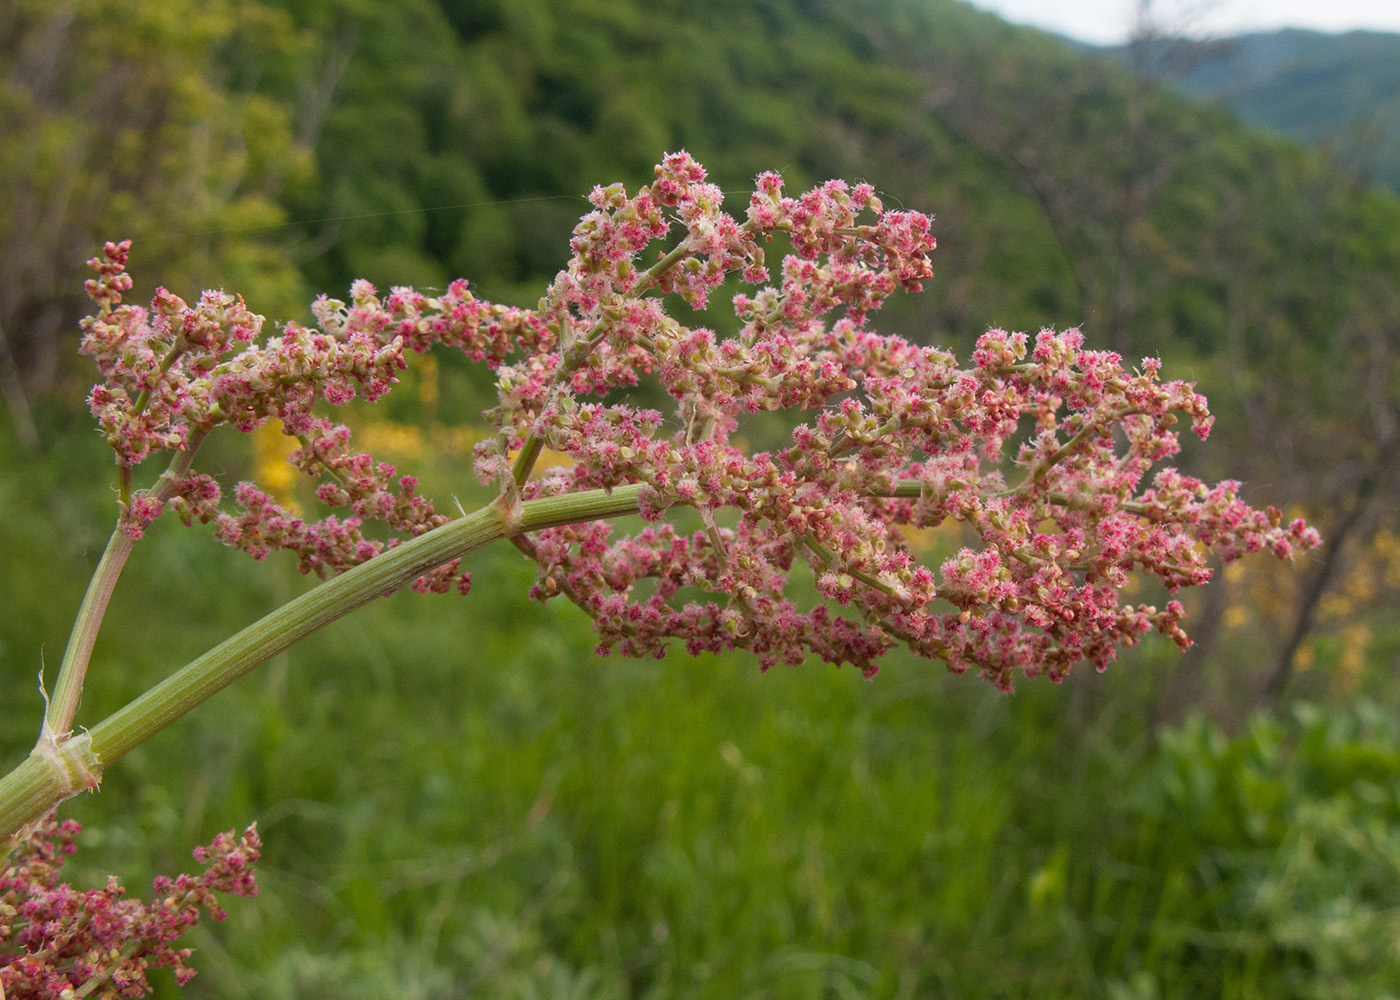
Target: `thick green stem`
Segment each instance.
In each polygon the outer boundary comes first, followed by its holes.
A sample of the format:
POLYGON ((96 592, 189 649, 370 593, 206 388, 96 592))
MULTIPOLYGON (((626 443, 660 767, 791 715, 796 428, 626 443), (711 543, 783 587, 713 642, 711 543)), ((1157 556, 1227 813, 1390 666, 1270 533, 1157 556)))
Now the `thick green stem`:
POLYGON ((79 737, 62 742, 40 741, 24 762, 0 780, 0 858, 4 853, 3 847, 12 835, 26 825, 42 818, 57 804, 85 790, 96 786, 100 765, 91 752, 86 733, 79 737))
POLYGON ((58 744, 43 741, 23 764, 0 780, 0 838, 6 838, 26 824, 39 819, 56 804, 87 787, 95 787, 103 768, 151 737, 266 660, 367 602, 404 586, 431 569, 492 542, 523 532, 636 513, 640 484, 605 490, 594 490, 506 505, 493 504, 394 548, 326 582, 281 607, 192 662, 91 729, 58 744))
MULTIPOLYGON (((269 658, 375 598, 402 587, 433 568, 498 540, 549 527, 637 513, 638 484, 519 502, 497 502, 396 547, 289 602, 195 660, 88 731, 58 741, 51 725, 28 759, 0 780, 0 840, 39 818, 64 799, 97 785, 104 768, 269 658)), ((97 572, 106 579, 105 594, 89 594, 93 620, 99 621, 122 557, 112 557, 113 570, 97 572)), ((910 498, 920 496, 920 482, 899 480, 891 495, 910 498)), ((48 720, 66 718, 64 733, 71 727, 72 712, 50 709, 48 720)), ((77 693, 82 689, 80 676, 76 684, 60 685, 77 693)))

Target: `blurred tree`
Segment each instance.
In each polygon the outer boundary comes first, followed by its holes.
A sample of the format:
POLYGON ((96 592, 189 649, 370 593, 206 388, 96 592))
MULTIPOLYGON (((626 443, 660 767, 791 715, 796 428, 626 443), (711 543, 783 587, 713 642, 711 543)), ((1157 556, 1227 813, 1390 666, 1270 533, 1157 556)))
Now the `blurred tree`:
POLYGON ((105 238, 132 237, 154 276, 183 292, 224 281, 255 293, 265 308, 288 306, 305 297, 285 246, 254 234, 284 221, 276 199, 289 186, 306 178, 310 160, 293 142, 289 107, 255 92, 271 76, 284 74, 304 44, 285 15, 252 0, 5 0, 0 3, 0 184, 7 192, 0 209, 0 381, 16 434, 32 450, 40 445, 29 402, 58 380, 63 353, 82 310, 82 263, 105 238))

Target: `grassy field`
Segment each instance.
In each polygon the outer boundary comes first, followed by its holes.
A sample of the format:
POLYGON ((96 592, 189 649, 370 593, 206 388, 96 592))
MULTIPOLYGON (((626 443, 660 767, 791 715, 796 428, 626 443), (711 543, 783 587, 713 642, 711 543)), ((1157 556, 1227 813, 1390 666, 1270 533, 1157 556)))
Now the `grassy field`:
MULTIPOLYGON (((750 660, 677 655, 648 663, 596 657, 582 613, 524 599, 532 568, 506 548, 479 554, 470 597, 399 595, 365 609, 277 659, 111 769, 101 793, 65 807, 88 826, 71 876, 85 886, 118 871, 137 892, 153 871, 187 867, 190 846, 256 818, 267 845, 257 901, 233 900, 227 924, 202 926, 192 937, 201 971, 187 997, 969 997, 1375 997, 1400 994, 1400 729, 1392 710, 1363 699, 1329 709, 1301 704, 1228 735, 1200 717, 1161 731, 1152 723, 1161 678, 1181 667, 1174 646, 1150 643, 1104 677, 1088 671, 1061 687, 1037 682, 1008 697, 933 665, 895 656, 875 680, 819 665, 761 674, 750 660)), ((77 432, 40 466, 4 456, 0 626, 0 744, 7 767, 27 750, 43 706, 34 681, 41 652, 53 669, 86 576, 106 536, 101 444, 77 432)), ((307 584, 280 564, 256 565, 177 525, 159 525, 141 545, 110 613, 81 718, 91 721, 307 584)))

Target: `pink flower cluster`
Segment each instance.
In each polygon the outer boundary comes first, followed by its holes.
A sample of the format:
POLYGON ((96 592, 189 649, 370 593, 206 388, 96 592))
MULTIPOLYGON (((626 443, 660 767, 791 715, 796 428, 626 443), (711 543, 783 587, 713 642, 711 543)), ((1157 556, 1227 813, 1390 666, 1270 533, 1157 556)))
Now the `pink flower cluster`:
POLYGON ((1118 598, 1133 572, 1158 578, 1168 593, 1208 580, 1211 551, 1228 560, 1265 547, 1282 556, 1318 543, 1312 528, 1244 505, 1233 482, 1211 488, 1167 468, 1148 479, 1152 466, 1179 450, 1174 427, 1182 417, 1204 438, 1212 423, 1204 400, 1187 382, 1162 382, 1153 358, 1132 373, 1115 354, 1086 350, 1080 333, 985 334, 965 370, 946 352, 869 331, 863 321, 895 289, 919 290, 934 243, 923 215, 885 212, 870 187, 831 182, 791 199, 774 173, 761 176, 743 224, 722 213, 718 194, 690 158, 678 153, 657 168, 657 183, 629 198, 619 185, 594 192, 595 209, 576 229, 575 257, 542 304, 558 343, 537 342, 501 370, 499 442, 482 447, 477 466, 484 479, 502 475, 509 450, 532 438, 572 458, 572 468, 525 484, 526 497, 641 482, 643 518, 658 523, 617 539, 606 522, 543 530, 527 546, 541 567, 535 597, 569 596, 594 617, 602 651, 661 656, 678 639, 692 652, 749 649, 764 665, 801 663, 809 654, 871 672, 896 642, 1010 689, 1017 674, 1062 677, 1079 661, 1103 666, 1153 628, 1187 646, 1180 603, 1127 605, 1118 598), (700 307, 727 270, 754 284, 764 281, 762 244, 781 231, 792 243, 778 286, 733 296, 740 329, 732 338, 681 325, 641 290, 673 291, 700 307), (658 233, 657 204, 672 208, 683 254, 649 286, 635 275, 644 242, 658 233), (772 410, 808 410, 784 447, 752 453, 738 433, 746 416, 772 410), (963 523, 972 544, 932 567, 912 551, 906 531, 952 521, 963 523), (629 385, 649 373, 675 402, 671 415, 618 402, 581 400, 629 385), (689 531, 667 515, 679 507, 695 511, 689 531))
MULTIPOLYGON (((895 290, 918 291, 931 275, 929 220, 919 213, 886 211, 871 186, 832 181, 792 198, 776 173, 760 175, 742 221, 724 212, 722 193, 687 153, 667 155, 650 184, 631 194, 620 184, 596 188, 570 243, 574 255, 533 311, 480 302, 460 280, 436 298, 398 287, 383 299, 363 281, 352 288, 352 304, 318 302, 318 332, 289 324, 284 335, 257 346, 259 319, 223 293, 208 293, 193 310, 162 292, 149 314, 120 305, 126 248, 109 246, 90 290, 103 309, 89 324, 88 344, 108 378, 93 394, 93 409, 124 463, 157 448, 181 448, 218 421, 246 428, 275 416, 304 441, 293 462, 325 481, 318 496, 357 515, 307 526, 249 483, 237 487, 240 515, 217 514, 218 490, 200 477, 185 477, 172 496, 185 519, 214 520, 219 537, 259 556, 276 547, 298 552, 304 570, 331 573, 381 551, 359 533, 358 518, 375 518, 410 536, 439 522, 410 479, 349 450, 346 431, 310 414, 310 404, 387 391, 406 351, 451 346, 497 371, 497 405, 485 414, 497 434, 476 448, 477 477, 525 500, 638 484, 642 528, 617 538, 608 522, 569 524, 515 540, 539 562, 538 599, 567 595, 595 619, 600 651, 661 656, 675 639, 694 652, 745 648, 767 665, 802 662, 810 654, 869 672, 897 642, 1010 689, 1017 675, 1063 677, 1079 661, 1103 666, 1154 628, 1187 646, 1179 602, 1124 604, 1119 597, 1134 575, 1156 578, 1166 596, 1210 578, 1209 562, 1267 548, 1281 557, 1319 543, 1313 528, 1245 505, 1234 482, 1211 487, 1157 464, 1177 453, 1179 420, 1204 439, 1213 419, 1191 383, 1161 380, 1154 358, 1129 371, 1118 355, 1087 349, 1079 332, 986 333, 965 369, 948 352, 868 330, 865 320, 895 290), (670 295, 699 311, 731 276, 753 287, 731 297, 739 328, 730 336, 681 322, 667 310, 670 295), (961 549, 928 566, 908 541, 911 530, 961 524, 961 549), (747 447, 762 412, 789 411, 791 431, 765 451, 747 447), (765 247, 779 236, 792 246, 771 286, 765 247), (542 447, 568 455, 570 466, 530 475, 542 447), (654 405, 641 408, 625 398, 634 388, 654 405)), ((159 512, 136 497, 127 512, 134 531, 159 512)))
MULTIPOLYGON (((367 283, 356 284, 352 306, 324 298, 315 304, 319 330, 288 322, 281 335, 259 343, 264 318, 250 312, 239 297, 209 290, 193 308, 165 289, 158 290, 149 310, 122 304, 122 294, 132 283, 125 272, 130 243, 106 243, 103 257, 88 262, 100 275, 86 285, 100 312, 85 320, 81 351, 92 356, 104 378, 90 393, 89 405, 125 474, 155 452, 192 452, 215 427, 227 423, 246 433, 274 418, 302 444, 289 461, 322 483, 316 496, 332 509, 348 508, 352 515, 309 523, 249 482, 237 486, 238 514, 221 512, 222 489, 212 477, 188 472, 123 498, 122 527, 134 538, 169 507, 186 523, 211 521, 220 540, 262 559, 274 548, 295 552, 301 570, 325 576, 350 567, 449 520, 417 493, 417 480, 350 448, 350 430, 315 414, 319 402, 342 406, 360 395, 371 401, 382 398, 405 366, 403 338, 375 327, 379 305, 367 283), (367 537, 362 530, 365 520, 384 521, 392 535, 387 542, 367 537)), ((468 589, 470 578, 451 563, 416 581, 417 590, 468 589)))
MULTIPOLYGON (((1146 478, 1153 465, 1179 448, 1173 428, 1182 414, 1203 438, 1211 425, 1205 402, 1186 382, 1160 383, 1154 359, 1132 374, 1114 354, 1085 350, 1079 333, 1041 332, 1032 348, 1026 335, 993 331, 982 337, 968 371, 943 352, 860 331, 843 319, 829 331, 807 327, 800 336, 778 319, 744 327, 730 378, 705 364, 714 388, 691 407, 708 406, 703 437, 688 419, 665 435, 659 415, 593 404, 562 407, 543 433, 548 444, 575 457, 574 469, 534 486, 537 491, 646 482, 643 516, 658 521, 673 505, 697 508, 702 525, 685 534, 666 523, 614 541, 606 523, 549 529, 533 542, 543 577, 534 595, 569 594, 595 617, 603 649, 662 656, 670 639, 681 637, 692 652, 744 648, 765 663, 800 663, 811 653, 874 673, 879 657, 898 641, 959 671, 972 667, 1005 690, 1019 674, 1062 678, 1079 661, 1103 666, 1153 628, 1187 646, 1180 603, 1123 605, 1119 596, 1134 571, 1156 577, 1168 592, 1208 581, 1210 552, 1229 560, 1266 547, 1281 557, 1318 543, 1316 532, 1299 520, 1285 526, 1277 510, 1255 511, 1242 502, 1232 481, 1211 488, 1170 468, 1146 478), (781 407, 799 391, 817 416, 795 427, 789 447, 750 455, 716 429, 736 427, 741 411, 781 407), (975 542, 931 567, 920 563, 905 531, 960 521, 975 542), (803 608, 791 583, 796 562, 807 563, 819 602, 803 608), (774 379, 757 390, 744 348, 750 341, 774 379), (684 590, 723 598, 679 602, 684 590), (720 528, 714 514, 733 510, 732 525, 720 528), (834 615, 832 605, 852 608, 853 617, 834 615)), ((687 367, 699 352, 673 352, 669 363, 687 367)))
POLYGON ((79 823, 50 816, 15 844, 10 859, 0 869, 0 987, 6 1000, 37 1000, 67 996, 140 997, 152 992, 146 976, 150 969, 173 968, 177 983, 186 984, 196 973, 187 964, 191 951, 173 944, 206 913, 218 921, 226 916, 214 895, 215 891, 250 897, 258 894, 251 865, 259 859, 260 843, 254 824, 238 837, 231 831, 218 835, 208 847, 195 848, 194 857, 206 868, 197 876, 157 877, 153 884, 155 899, 149 904, 125 898, 125 890, 113 876, 102 889, 81 892, 56 880, 66 857, 74 852, 79 823))

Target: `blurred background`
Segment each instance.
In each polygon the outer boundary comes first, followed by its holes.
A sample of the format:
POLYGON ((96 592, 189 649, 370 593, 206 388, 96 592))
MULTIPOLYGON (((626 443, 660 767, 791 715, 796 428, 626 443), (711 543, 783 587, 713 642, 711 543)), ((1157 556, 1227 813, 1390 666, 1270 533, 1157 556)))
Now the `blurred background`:
MULTIPOLYGON (((894 656, 874 681, 818 664, 763 674, 746 658, 599 659, 581 612, 525 599, 534 571, 511 549, 477 554, 468 598, 395 595, 294 648, 114 767, 100 793, 64 807, 88 827, 70 875, 84 886, 186 866, 191 845, 256 818, 267 844, 261 896, 195 933, 195 997, 1368 997, 1400 995, 1400 651, 1397 441, 1400 389, 1400 34, 1289 31, 1223 36, 1124 0, 1122 44, 1098 45, 1017 26, 953 0, 0 0, 0 766, 18 763, 38 734, 41 663, 57 664, 78 602, 114 520, 111 460, 82 402, 93 376, 76 353, 85 261, 105 239, 133 238, 134 302, 163 285, 190 299, 204 286, 236 290, 271 321, 306 320, 315 293, 344 294, 352 278, 437 289, 464 275, 485 298, 531 306, 567 255, 568 236, 594 183, 645 184, 663 151, 688 148, 741 207, 756 173, 778 168, 794 190, 833 177, 873 182, 887 205, 931 213, 939 243, 928 291, 889 303, 872 325, 965 354, 983 330, 1082 327, 1091 345, 1164 360, 1167 375, 1197 380, 1219 418, 1209 443, 1181 456, 1191 474, 1243 479, 1246 498, 1316 522, 1327 545, 1294 564, 1250 560, 1222 574, 1190 603, 1193 650, 1148 641, 1110 669, 1002 695, 932 664, 894 656)), ((308 585, 286 562, 248 563, 198 531, 159 522, 137 549, 109 612, 78 721, 90 723, 308 585)), ((349 412, 363 446, 419 475, 440 506, 480 498, 469 457, 487 383, 458 357, 431 355, 377 411, 349 412)), ((199 465, 229 483, 281 467, 278 433, 207 444, 199 465)))

